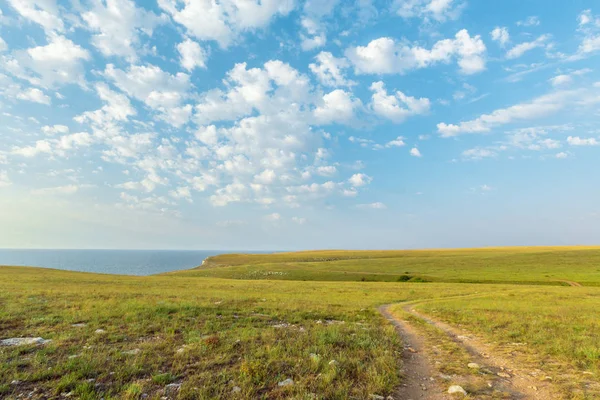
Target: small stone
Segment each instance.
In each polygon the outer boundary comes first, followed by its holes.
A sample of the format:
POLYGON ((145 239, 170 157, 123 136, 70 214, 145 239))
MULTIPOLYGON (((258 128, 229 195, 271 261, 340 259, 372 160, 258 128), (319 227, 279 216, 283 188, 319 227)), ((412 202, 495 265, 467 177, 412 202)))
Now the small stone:
POLYGON ((448 381, 452 379, 452 376, 446 374, 440 373, 439 377, 445 380, 449 380, 448 381))
POLYGON ((466 393, 465 389, 458 385, 453 385, 448 388, 448 393, 451 394, 461 394, 465 396, 467 395, 467 391, 466 393))
POLYGON ((238 386, 234 386, 232 389, 232 393, 237 393, 241 392, 241 388, 238 386))
POLYGON ((107 332, 103 329, 98 329, 93 333, 98 334, 104 334, 107 332))
POLYGON ((181 386, 181 384, 172 383, 165 386, 164 393, 166 396, 170 396, 174 395, 180 390, 181 386))
POLYGON ((20 384, 22 382, 18 380, 12 380, 10 384, 14 386, 16 386, 20 384))
POLYGON ((470 362, 472 363, 468 363, 468 368, 475 369, 479 369, 480 367, 480 365, 476 363, 470 362))
POLYGON ((26 337, 24 338, 12 338, 0 340, 0 346, 13 346, 34 345, 44 345, 52 341, 50 340, 46 340, 40 337, 26 337))
POLYGON ((508 373, 502 372, 498 372, 497 374, 498 376, 503 378, 507 378, 507 379, 511 377, 508 373))
POLYGON ((294 381, 292 379, 288 378, 283 381, 279 382, 278 385, 279 387, 283 387, 290 386, 294 385, 294 381))
POLYGON ((386 399, 382 396, 376 394, 372 394, 368 397, 371 399, 376 400, 384 400, 386 399))

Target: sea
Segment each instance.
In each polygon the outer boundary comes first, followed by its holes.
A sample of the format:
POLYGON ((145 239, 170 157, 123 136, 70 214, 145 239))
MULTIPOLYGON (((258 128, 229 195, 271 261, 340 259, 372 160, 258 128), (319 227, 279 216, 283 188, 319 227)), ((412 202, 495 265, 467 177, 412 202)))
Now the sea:
POLYGON ((111 274, 144 276, 178 270, 193 268, 202 264, 205 258, 225 253, 234 253, 234 251, 174 250, 84 250, 0 249, 0 265, 41 267, 75 271, 111 274))

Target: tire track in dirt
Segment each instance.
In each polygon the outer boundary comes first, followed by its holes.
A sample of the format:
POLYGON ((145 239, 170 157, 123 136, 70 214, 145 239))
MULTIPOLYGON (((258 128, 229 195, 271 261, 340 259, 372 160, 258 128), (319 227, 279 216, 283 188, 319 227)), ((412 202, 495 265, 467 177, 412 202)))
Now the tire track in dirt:
POLYGON ((444 400, 450 398, 441 394, 442 389, 435 381, 429 380, 433 373, 433 369, 423 351, 426 345, 415 329, 405 322, 396 318, 390 313, 388 309, 390 305, 379 306, 379 311, 389 322, 393 324, 401 338, 403 343, 402 362, 403 360, 403 381, 401 385, 394 394, 394 399, 407 400, 427 399, 436 400, 444 400))
MULTIPOLYGON (((490 345, 465 332, 461 332, 456 328, 418 312, 414 309, 415 305, 432 301, 440 301, 446 299, 436 299, 427 301, 406 303, 402 308, 405 312, 441 330, 453 341, 467 351, 476 363, 486 370, 493 373, 498 379, 501 387, 511 393, 511 399, 557 399, 561 398, 554 390, 550 383, 540 381, 540 377, 531 376, 530 371, 525 370, 514 361, 503 355, 498 354, 490 345)), ((425 346, 425 341, 410 324, 395 317, 389 310, 392 304, 379 307, 379 312, 394 325, 405 343, 405 348, 403 355, 405 378, 404 386, 400 388, 395 398, 402 399, 429 399, 434 400, 451 398, 440 394, 443 390, 435 382, 430 382, 429 386, 433 391, 422 390, 421 382, 431 377, 434 370, 429 360, 423 353, 425 346)), ((478 297, 483 295, 464 295, 455 297, 478 297)))

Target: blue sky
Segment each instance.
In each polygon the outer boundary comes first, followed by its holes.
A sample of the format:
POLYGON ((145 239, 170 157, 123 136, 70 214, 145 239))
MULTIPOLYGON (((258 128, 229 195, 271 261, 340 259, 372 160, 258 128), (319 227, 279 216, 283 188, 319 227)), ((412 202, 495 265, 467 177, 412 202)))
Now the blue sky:
POLYGON ((600 7, 592 1, 355 0, 157 0, 2 0, 0 6, 0 247, 257 249, 462 247, 500 245, 587 244, 600 242, 600 188, 597 175, 600 164, 600 75, 597 69, 600 46, 600 7))

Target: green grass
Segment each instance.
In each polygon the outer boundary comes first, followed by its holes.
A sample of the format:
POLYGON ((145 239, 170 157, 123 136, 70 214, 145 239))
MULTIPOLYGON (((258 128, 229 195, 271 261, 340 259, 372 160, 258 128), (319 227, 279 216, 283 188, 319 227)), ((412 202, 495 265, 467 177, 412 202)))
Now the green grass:
POLYGON ((282 253, 270 255, 225 255, 210 258, 204 266, 192 270, 175 272, 181 276, 200 276, 236 279, 292 280, 347 281, 421 281, 467 283, 507 283, 556 285, 565 280, 574 281, 590 286, 600 286, 600 247, 523 247, 512 248, 405 251, 333 251, 282 253))
MULTIPOLYGON (((578 388, 588 380, 598 380, 600 344, 596 309, 600 309, 600 289, 592 286, 599 284, 600 250, 592 248, 521 248, 501 249, 406 252, 310 252, 267 255, 235 255, 214 257, 203 268, 149 277, 110 276, 33 268, 0 267, 0 337, 40 336, 53 341, 42 347, 0 348, 0 398, 9 398, 36 390, 38 398, 49 398, 71 392, 76 399, 116 399, 161 398, 168 383, 180 384, 179 399, 248 398, 282 398, 363 399, 372 394, 387 396, 401 383, 398 335, 375 310, 381 304, 431 300, 416 307, 452 324, 463 324, 493 342, 528 342, 524 356, 533 366, 552 365, 556 373, 592 372, 583 379, 572 379, 578 388), (561 285, 560 280, 578 281, 591 287, 540 286, 561 285), (381 276, 393 282, 360 282, 381 276), (451 297, 477 293, 484 297, 457 299, 451 297), (293 386, 280 387, 277 382, 293 378, 293 386), (539 286, 502 284, 530 282, 539 286), (293 275, 262 275, 270 271, 293 275), (71 326, 85 322, 84 328, 71 326), (462 281, 481 282, 456 284, 462 281)), ((448 357, 460 354, 449 348, 448 357)))

